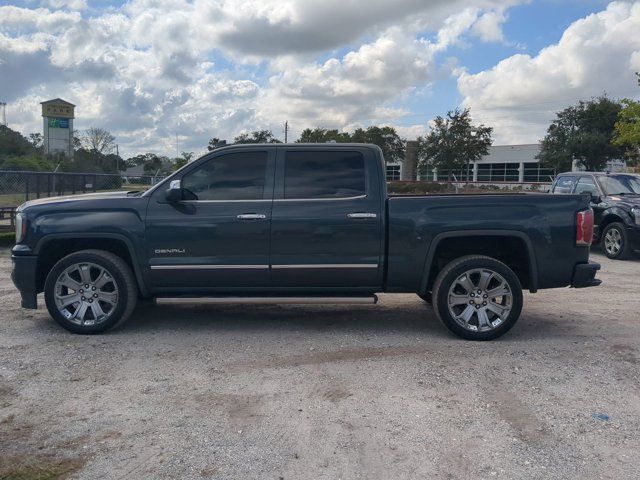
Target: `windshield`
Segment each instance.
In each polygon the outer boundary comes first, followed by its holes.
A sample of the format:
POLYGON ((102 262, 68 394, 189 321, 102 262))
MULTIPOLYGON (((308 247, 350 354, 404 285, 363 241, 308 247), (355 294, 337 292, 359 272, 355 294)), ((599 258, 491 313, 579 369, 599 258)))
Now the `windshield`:
POLYGON ((640 177, 629 175, 621 175, 617 176, 598 177, 598 180, 603 190, 606 195, 640 194, 640 177))

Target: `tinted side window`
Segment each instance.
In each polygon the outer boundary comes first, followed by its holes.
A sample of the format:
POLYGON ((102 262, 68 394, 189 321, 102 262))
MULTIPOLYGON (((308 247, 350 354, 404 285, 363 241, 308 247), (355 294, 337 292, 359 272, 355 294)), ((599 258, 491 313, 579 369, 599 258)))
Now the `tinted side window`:
POLYGON ((286 199, 332 198, 361 196, 365 194, 365 176, 364 157, 360 152, 315 151, 298 152, 292 151, 286 153, 285 162, 284 195, 286 199))
POLYGON ((558 177, 553 190, 553 193, 558 194, 570 194, 572 191, 575 182, 575 178, 566 176, 558 177))
POLYGON ((598 189, 593 179, 585 177, 580 178, 577 184, 575 194, 591 193, 597 196, 598 192, 598 189))
POLYGON ((267 160, 268 156, 267 152, 239 152, 224 155, 210 160, 196 170, 191 172, 183 177, 182 186, 196 195, 198 200, 255 200, 263 198, 267 160))

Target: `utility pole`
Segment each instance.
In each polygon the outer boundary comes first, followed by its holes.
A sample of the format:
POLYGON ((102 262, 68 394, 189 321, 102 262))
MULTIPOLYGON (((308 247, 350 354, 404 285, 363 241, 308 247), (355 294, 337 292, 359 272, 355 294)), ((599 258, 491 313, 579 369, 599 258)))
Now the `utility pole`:
POLYGON ((285 138, 284 143, 287 143, 288 141, 288 121, 285 122, 284 131, 284 136, 285 134, 284 140, 285 138))
POLYGON ((2 110, 1 120, 0 124, 6 126, 7 126, 6 117, 6 107, 7 103, 5 102, 0 102, 0 107, 2 110))
POLYGON ((119 146, 120 145, 116 144, 116 173, 118 173, 118 166, 119 150, 119 146))
POLYGON ((176 134, 176 158, 179 158, 179 147, 178 138, 178 134, 176 134))

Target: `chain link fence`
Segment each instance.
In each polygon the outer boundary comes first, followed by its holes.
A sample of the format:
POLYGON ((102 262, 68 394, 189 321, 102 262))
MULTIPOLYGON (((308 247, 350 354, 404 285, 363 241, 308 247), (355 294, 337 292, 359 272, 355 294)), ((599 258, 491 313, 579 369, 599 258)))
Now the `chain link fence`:
POLYGON ((86 193, 125 190, 146 190, 164 178, 160 176, 125 176, 117 174, 50 172, 20 171, 0 171, 0 207, 15 207, 26 201, 46 197, 86 193))
POLYGON ((146 190, 164 178, 160 176, 143 175, 127 176, 119 174, 81 173, 21 171, 0 171, 0 229, 7 223, 12 221, 11 215, 4 212, 10 212, 25 201, 47 197, 122 190, 146 190))

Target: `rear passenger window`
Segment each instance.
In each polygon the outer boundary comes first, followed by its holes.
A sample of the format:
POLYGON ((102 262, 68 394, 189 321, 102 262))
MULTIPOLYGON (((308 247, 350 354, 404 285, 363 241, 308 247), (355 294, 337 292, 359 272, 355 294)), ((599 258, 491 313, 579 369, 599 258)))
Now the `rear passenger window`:
POLYGON ((291 199, 337 198, 360 196, 365 194, 365 177, 364 158, 362 154, 358 152, 320 151, 308 151, 300 152, 290 151, 285 154, 284 199, 291 199))
POLYGON ((569 194, 572 192, 575 181, 575 178, 566 176, 562 177, 563 176, 557 178, 553 191, 554 194, 569 194))

